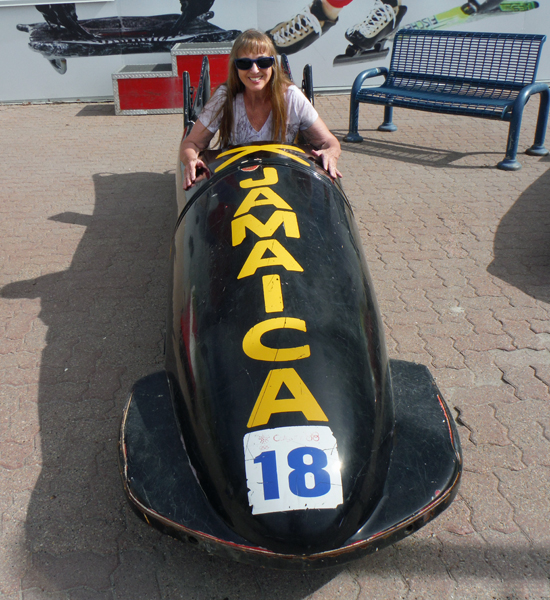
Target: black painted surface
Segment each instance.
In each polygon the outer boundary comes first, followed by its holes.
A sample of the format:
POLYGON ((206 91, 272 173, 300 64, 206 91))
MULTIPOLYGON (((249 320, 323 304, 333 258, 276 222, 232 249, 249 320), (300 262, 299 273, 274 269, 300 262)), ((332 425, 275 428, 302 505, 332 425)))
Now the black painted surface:
POLYGON ((137 383, 122 428, 124 479, 136 507, 150 516, 160 515, 163 528, 181 536, 191 530, 203 543, 205 534, 223 542, 216 548, 235 557, 235 544, 241 547, 240 560, 263 557, 260 547, 272 552, 269 563, 285 567, 289 558, 297 557, 298 566, 332 564, 398 540, 440 512, 452 499, 461 469, 457 438, 451 420, 426 367, 392 361, 393 392, 380 317, 351 210, 341 188, 313 164, 296 149, 284 155, 255 148, 251 154, 219 169, 229 157, 210 156, 210 178, 193 190, 176 228, 172 247, 173 285, 167 337, 167 373, 150 376, 137 383), (297 426, 329 427, 337 443, 344 501, 336 506, 253 514, 249 503, 243 440, 250 432, 297 426), (279 264, 256 263, 257 271, 242 274, 261 235, 247 228, 245 238, 233 246, 232 223, 243 199, 276 169, 278 179, 266 186, 287 204, 284 208, 261 202, 247 211, 265 224, 277 209, 294 213, 300 230, 297 236, 281 225, 269 234, 293 259, 279 264), (328 419, 316 421, 298 411, 272 414, 267 423, 250 424, 249 420, 265 380, 277 369, 294 369, 328 419), (303 321, 306 331, 286 328, 269 331, 260 338, 264 346, 280 349, 309 346, 309 356, 281 361, 247 356, 242 340, 256 324, 281 317, 303 321), (280 275, 284 307, 268 313, 261 276, 280 275))
POLYGON ((123 479, 138 510, 146 513, 150 521, 164 531, 185 540, 188 534, 205 549, 243 562, 259 562, 268 566, 303 569, 328 566, 345 562, 382 548, 401 539, 423 526, 448 506, 456 494, 462 465, 458 437, 444 402, 438 400, 438 391, 426 367, 412 363, 391 360, 390 364, 396 408, 396 439, 380 506, 369 520, 335 552, 305 556, 289 553, 269 554, 250 547, 250 542, 232 532, 209 504, 192 471, 175 422, 166 372, 155 373, 137 382, 129 401, 121 439, 123 479), (155 514, 171 521, 155 520, 155 514))
MULTIPOLYGON (((328 177, 289 158, 262 151, 260 167, 254 172, 243 171, 258 155, 226 167, 194 196, 191 204, 177 229, 173 245, 174 285, 172 330, 168 338, 168 367, 182 388, 176 406, 191 460, 209 500, 234 529, 259 545, 269 536, 272 549, 300 552, 336 547, 355 532, 378 501, 379 486, 374 481, 385 476, 389 454, 393 411, 387 376, 387 361, 378 312, 349 206, 339 188, 328 177), (253 517, 248 506, 243 454, 243 437, 251 430, 246 427, 261 388, 272 368, 294 367, 320 405, 337 440, 342 469, 345 503, 333 510, 275 513, 253 517), (249 231, 241 244, 232 247, 231 223, 237 210, 250 190, 239 187, 240 181, 264 179, 264 163, 277 168, 278 182, 270 187, 296 214, 301 237, 291 239, 282 225, 272 234, 304 270, 291 272, 280 265, 260 268, 254 275, 239 279, 239 274, 259 237, 249 231), (312 356, 301 360, 278 362, 252 360, 242 352, 243 338, 254 325, 273 317, 299 318, 307 323, 307 331, 279 330, 265 334, 262 341, 268 346, 284 348, 309 344, 312 356), (283 289, 284 311, 266 315, 262 287, 262 275, 280 274, 283 289)), ((309 425, 301 412, 273 415, 265 428, 309 425)), ((249 212, 264 224, 275 211, 274 205, 256 206, 249 212)))

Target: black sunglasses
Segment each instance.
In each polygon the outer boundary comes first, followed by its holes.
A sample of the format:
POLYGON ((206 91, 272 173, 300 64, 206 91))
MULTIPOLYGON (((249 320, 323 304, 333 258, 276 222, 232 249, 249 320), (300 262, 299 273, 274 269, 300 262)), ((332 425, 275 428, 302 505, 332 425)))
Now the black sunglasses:
POLYGON ((274 56, 265 56, 255 59, 245 58, 241 58, 235 59, 234 63, 239 70, 247 70, 251 69, 253 64, 256 64, 259 69, 266 69, 273 66, 274 62, 274 56))

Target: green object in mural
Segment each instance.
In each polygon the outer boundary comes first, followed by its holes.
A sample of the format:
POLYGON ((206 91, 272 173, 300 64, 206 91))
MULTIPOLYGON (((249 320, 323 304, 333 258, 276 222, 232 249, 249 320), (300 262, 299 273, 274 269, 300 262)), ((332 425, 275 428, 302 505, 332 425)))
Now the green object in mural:
POLYGON ((520 12, 532 10, 539 7, 539 3, 535 1, 523 0, 505 0, 499 5, 498 9, 503 12, 520 12))
POLYGON ((464 22, 470 20, 478 19, 483 17, 496 16, 500 13, 511 13, 528 11, 539 7, 539 3, 533 0, 505 0, 496 6, 487 8, 476 6, 477 3, 469 2, 459 7, 422 19, 410 24, 405 27, 416 29, 431 29, 442 28, 456 25, 464 22))

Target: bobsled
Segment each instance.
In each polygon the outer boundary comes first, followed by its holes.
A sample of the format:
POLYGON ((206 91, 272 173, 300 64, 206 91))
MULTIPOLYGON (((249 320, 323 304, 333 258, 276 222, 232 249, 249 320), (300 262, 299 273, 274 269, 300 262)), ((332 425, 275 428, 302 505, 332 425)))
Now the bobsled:
POLYGON ((131 390, 123 415, 120 438, 120 466, 124 487, 133 509, 150 524, 179 539, 227 558, 279 568, 307 569, 337 565, 381 549, 413 533, 447 508, 457 493, 462 467, 460 444, 453 418, 426 366, 388 358, 379 310, 351 206, 341 186, 321 168, 307 146, 263 143, 203 153, 207 169, 200 182, 185 194, 178 182, 181 210, 173 233, 165 369, 140 379, 131 390))

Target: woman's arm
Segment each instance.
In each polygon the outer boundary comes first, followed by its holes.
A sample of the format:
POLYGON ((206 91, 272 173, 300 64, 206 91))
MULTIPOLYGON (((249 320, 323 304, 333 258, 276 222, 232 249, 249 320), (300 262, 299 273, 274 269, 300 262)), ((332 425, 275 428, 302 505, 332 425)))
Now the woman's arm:
POLYGON ((304 132, 307 140, 319 149, 311 151, 313 155, 322 159, 323 168, 334 178, 343 176, 336 166, 338 159, 341 153, 341 149, 340 144, 336 137, 331 133, 320 117, 308 128, 304 132))
POLYGON ((198 176, 203 172, 207 172, 207 167, 198 157, 200 152, 208 147, 209 143, 214 135, 199 121, 197 121, 188 136, 183 138, 180 145, 180 161, 184 164, 183 185, 184 189, 186 190, 196 183, 198 176))

